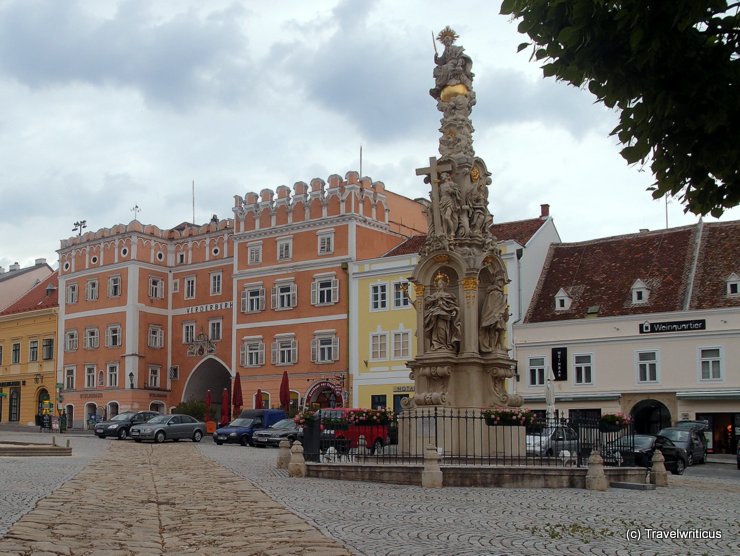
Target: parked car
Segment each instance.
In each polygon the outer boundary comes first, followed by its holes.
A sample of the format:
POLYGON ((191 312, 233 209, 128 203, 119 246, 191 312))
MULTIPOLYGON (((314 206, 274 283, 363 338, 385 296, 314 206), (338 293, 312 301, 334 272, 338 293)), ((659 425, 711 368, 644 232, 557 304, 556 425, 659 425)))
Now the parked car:
POLYGON ((695 429, 691 428, 668 427, 663 429, 658 432, 658 436, 663 436, 669 439, 676 445, 684 449, 687 455, 687 465, 691 466, 697 463, 705 463, 707 450, 703 434, 695 429))
POLYGON ((292 442, 302 437, 302 431, 292 418, 287 418, 281 420, 267 428, 255 431, 252 437, 252 442, 255 447, 279 446, 280 441, 286 439, 292 442))
POLYGON ((206 426, 204 422, 199 421, 190 415, 178 414, 172 414, 170 415, 159 415, 151 419, 145 423, 136 425, 131 427, 131 436, 136 442, 140 442, 144 440, 151 440, 160 444, 166 440, 178 441, 181 439, 190 439, 194 442, 199 442, 206 433, 206 426))
POLYGON ((686 467, 688 458, 685 450, 677 446, 669 439, 663 436, 638 434, 631 436, 624 436, 614 441, 607 443, 604 450, 604 462, 608 465, 632 465, 649 468, 652 466, 652 459, 656 449, 660 450, 664 456, 666 469, 672 473, 678 475, 682 475, 686 467))
POLYGON ((160 414, 154 411, 140 411, 138 412, 130 411, 120 413, 109 420, 96 423, 94 431, 99 438, 116 437, 121 440, 126 439, 130 434, 130 430, 133 425, 141 424, 160 414))
POLYGON ((390 428, 388 423, 366 424, 360 424, 352 422, 348 419, 350 413, 361 412, 366 410, 352 408, 328 408, 320 410, 319 415, 321 426, 320 448, 322 452, 332 446, 342 453, 358 447, 360 436, 364 436, 366 444, 372 454, 379 454, 383 452, 384 446, 390 444, 390 428))
POLYGON ((238 443, 244 446, 252 445, 252 438, 255 431, 269 427, 279 421, 288 418, 286 412, 280 409, 253 409, 242 411, 239 417, 231 422, 227 426, 218 428, 213 434, 213 440, 218 445, 222 445, 225 443, 238 443))
POLYGON ((527 455, 546 456, 558 456, 564 452, 572 454, 576 454, 578 449, 578 434, 572 427, 565 425, 556 425, 552 426, 546 426, 540 433, 526 434, 525 439, 526 451, 527 455))

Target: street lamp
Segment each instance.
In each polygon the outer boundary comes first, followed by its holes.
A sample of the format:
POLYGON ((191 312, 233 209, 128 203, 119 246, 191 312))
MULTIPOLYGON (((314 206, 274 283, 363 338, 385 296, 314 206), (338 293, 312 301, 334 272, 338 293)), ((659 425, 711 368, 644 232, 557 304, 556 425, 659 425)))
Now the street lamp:
POLYGON ((79 236, 83 235, 82 234, 83 229, 87 227, 86 220, 79 220, 74 223, 74 227, 72 231, 77 231, 79 236))
POLYGON ((134 387, 134 376, 133 372, 130 372, 128 376, 129 378, 130 384, 130 388, 133 389, 134 387))

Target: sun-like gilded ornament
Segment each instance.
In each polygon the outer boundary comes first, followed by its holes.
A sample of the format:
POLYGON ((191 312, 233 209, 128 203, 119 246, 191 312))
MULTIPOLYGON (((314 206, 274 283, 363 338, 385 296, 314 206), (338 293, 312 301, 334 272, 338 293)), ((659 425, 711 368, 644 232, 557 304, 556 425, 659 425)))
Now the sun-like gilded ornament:
POLYGON ((437 35, 437 40, 444 45, 451 44, 455 42, 459 36, 457 33, 448 26, 447 26, 437 35))

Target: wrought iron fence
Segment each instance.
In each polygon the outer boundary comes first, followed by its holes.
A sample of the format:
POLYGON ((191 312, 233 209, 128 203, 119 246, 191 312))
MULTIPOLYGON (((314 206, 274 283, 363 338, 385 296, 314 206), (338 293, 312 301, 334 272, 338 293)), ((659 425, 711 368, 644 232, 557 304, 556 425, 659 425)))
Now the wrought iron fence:
POLYGON ((428 408, 402 412, 387 423, 351 423, 333 419, 317 419, 306 424, 303 435, 304 456, 307 462, 339 463, 422 464, 427 446, 432 446, 439 453, 441 465, 552 466, 586 466, 592 450, 598 449, 606 465, 634 466, 634 433, 631 425, 608 428, 598 420, 554 418, 528 420, 526 426, 506 424, 489 419, 479 410, 461 410, 445 408, 428 408))

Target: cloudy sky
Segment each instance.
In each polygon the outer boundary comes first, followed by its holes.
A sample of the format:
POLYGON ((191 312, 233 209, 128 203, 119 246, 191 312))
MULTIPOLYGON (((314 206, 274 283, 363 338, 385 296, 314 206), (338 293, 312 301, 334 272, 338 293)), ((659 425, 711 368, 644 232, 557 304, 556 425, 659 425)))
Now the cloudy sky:
MULTIPOLYGON (((413 197, 426 195, 426 188, 414 171, 437 153, 439 113, 428 91, 433 84, 433 34, 449 23, 474 61, 477 104, 473 111, 476 154, 485 159, 494 181, 489 199, 496 223, 538 216, 540 203, 548 203, 563 241, 574 241, 666 227, 666 205, 645 191, 653 180, 648 168, 626 166, 609 131, 616 125, 617 115, 594 103, 591 94, 543 77, 527 51, 515 53, 524 38, 516 32, 516 24, 497 13, 500 2, 465 0, 456 1, 328 0, 324 1, 148 0, 116 1, 0 0, 0 259, 0 266, 28 265, 41 256, 54 264, 60 239, 73 236, 73 222, 86 219, 88 232, 134 219, 133 206, 139 206, 138 220, 165 228, 193 219, 191 188, 195 181, 195 222, 206 223, 212 215, 230 217, 234 195, 359 170, 359 152, 363 146, 363 174, 384 182, 391 190, 413 197)), ((667 205, 669 227, 696 222, 675 200, 667 205)), ((733 209, 722 220, 740 219, 740 209, 733 209)))

